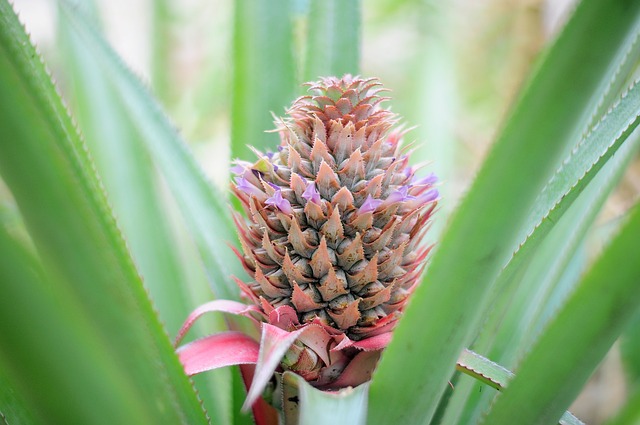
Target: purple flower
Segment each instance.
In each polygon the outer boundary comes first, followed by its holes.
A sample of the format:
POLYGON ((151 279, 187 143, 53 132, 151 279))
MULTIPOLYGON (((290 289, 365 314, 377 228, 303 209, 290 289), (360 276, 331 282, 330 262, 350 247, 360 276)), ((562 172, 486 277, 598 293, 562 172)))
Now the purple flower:
POLYGON ((263 195, 263 192, 258 188, 252 184, 246 179, 243 177, 236 177, 235 180, 237 188, 248 195, 253 196, 258 196, 263 195))
POLYGON ((386 202, 389 203, 403 202, 408 201, 415 200, 416 197, 408 194, 408 186, 403 186, 395 190, 387 197, 386 202))
POLYGON ((358 211, 361 215, 366 213, 375 211, 383 202, 382 200, 372 198, 371 195, 368 195, 365 201, 359 209, 358 211))
POLYGON ((411 183, 412 186, 433 185, 438 181, 437 177, 434 173, 430 173, 430 174, 424 177, 420 178, 414 177, 414 179, 411 183))
POLYGON ((265 204, 269 205, 274 206, 286 214, 291 214, 293 211, 290 202, 282 197, 282 193, 279 187, 271 197, 267 198, 265 204))
POLYGON ((230 168, 230 171, 237 176, 242 175, 245 171, 246 167, 240 164, 236 164, 234 167, 230 168))
POLYGON ((308 201, 318 204, 320 203, 320 196, 315 186, 315 182, 311 182, 306 188, 303 194, 302 193, 302 197, 308 201))
POLYGON ((420 203, 426 203, 434 201, 438 199, 439 197, 439 191, 436 189, 431 189, 426 192, 420 195, 419 195, 418 199, 420 203))

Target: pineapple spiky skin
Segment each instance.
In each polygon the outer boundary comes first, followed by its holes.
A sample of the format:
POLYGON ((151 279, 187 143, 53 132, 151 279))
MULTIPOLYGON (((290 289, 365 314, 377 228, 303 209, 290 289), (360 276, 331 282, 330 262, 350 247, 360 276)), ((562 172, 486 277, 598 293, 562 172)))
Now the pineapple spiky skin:
POLYGON ((402 132, 392 130, 397 121, 396 115, 381 106, 383 89, 377 79, 362 79, 347 75, 342 78, 326 78, 309 86, 310 95, 298 98, 289 109, 286 117, 276 122, 281 141, 276 153, 259 154, 256 163, 238 161, 233 170, 236 176, 232 189, 244 208, 247 218, 235 215, 243 252, 236 252, 253 280, 243 287, 247 295, 259 305, 266 303, 272 308, 290 305, 295 311, 300 324, 319 323, 356 341, 391 332, 422 272, 429 249, 422 242, 439 195, 434 186, 436 179, 433 174, 419 179, 401 147, 402 132))

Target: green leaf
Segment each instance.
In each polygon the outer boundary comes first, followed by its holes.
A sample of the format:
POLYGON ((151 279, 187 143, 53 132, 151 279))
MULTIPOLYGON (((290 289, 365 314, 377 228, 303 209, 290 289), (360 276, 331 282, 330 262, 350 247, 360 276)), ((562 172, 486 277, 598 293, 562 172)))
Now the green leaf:
POLYGON ((171 48, 173 44, 171 33, 171 16, 172 18, 171 2, 167 0, 153 0, 150 5, 152 10, 151 28, 152 34, 151 40, 152 46, 152 84, 154 91, 160 99, 165 100, 174 99, 176 94, 172 81, 172 53, 171 48))
MULTIPOLYGON (((92 329, 90 322, 82 319, 88 312, 73 296, 67 284, 56 280, 50 272, 46 278, 38 263, 7 235, 4 229, 0 229, 0 256, 2 263, 0 278, 4 293, 0 300, 0 365, 6 372, 17 397, 26 401, 29 411, 42 422, 69 423, 122 423, 126 422, 147 423, 153 418, 137 397, 131 380, 126 379, 126 370, 120 367, 115 359, 110 357, 103 337, 92 329), (68 399, 74 399, 74 408, 68 408, 68 399)), ((10 420, 13 412, 7 411, 10 420)))
POLYGON ((498 397, 485 422, 489 424, 512 424, 514 416, 523 423, 550 423, 560 418, 562 413, 578 394, 590 375, 640 307, 640 265, 637 261, 637 236, 640 232, 640 203, 633 210, 627 223, 586 276, 563 308, 552 321, 517 369, 517 374, 502 396, 498 397))
POLYGON ((295 418, 295 413, 289 413, 287 425, 301 424, 306 425, 322 425, 326 424, 341 425, 365 425, 366 421, 368 384, 364 384, 354 388, 346 388, 334 393, 319 390, 313 387, 300 376, 286 371, 283 375, 283 385, 285 389, 285 412, 288 412, 286 405, 288 401, 298 405, 299 416, 295 418), (288 391, 297 392, 296 395, 288 391))
MULTIPOLYGON (((202 262, 197 255, 181 255, 189 241, 180 240, 179 235, 185 234, 172 227, 170 221, 177 218, 161 185, 156 171, 131 115, 127 111, 107 73, 95 63, 94 53, 90 52, 68 25, 60 25, 58 32, 66 72, 61 78, 68 78, 71 105, 76 114, 79 126, 91 151, 130 249, 157 310, 170 335, 175 336, 187 316, 197 305, 207 301, 212 297, 204 272, 202 262)), ((216 418, 218 423, 230 423, 223 420, 230 415, 230 398, 225 392, 214 390, 229 386, 230 376, 228 370, 220 370, 193 381, 209 415, 216 418)), ((216 330, 224 329, 224 323, 220 320, 216 330)))
POLYGON ((458 359, 456 369, 471 376, 487 385, 499 390, 506 386, 509 380, 513 377, 513 373, 507 369, 472 351, 465 349, 458 359))
MULTIPOLYGON (((584 261, 580 261, 580 254, 575 252, 583 244, 584 237, 611 191, 616 187, 640 143, 640 135, 636 132, 616 153, 544 238, 539 239, 537 249, 521 249, 515 256, 527 255, 527 259, 516 268, 507 267, 498 280, 497 285, 502 285, 498 299, 493 305, 478 337, 471 348, 490 357, 506 367, 513 367, 516 360, 520 358, 551 316, 565 300, 581 273, 584 261), (511 269, 507 282, 505 274, 511 269)), ((477 422, 491 404, 493 394, 474 391, 480 386, 467 382, 463 382, 457 387, 443 424, 477 422)))
MULTIPOLYGON (((502 390, 507 386, 509 382, 515 375, 507 369, 472 351, 464 349, 458 360, 456 368, 459 371, 473 377, 481 382, 498 390, 502 390)), ((560 425, 571 424, 583 424, 569 412, 565 412, 560 421, 560 425)))
POLYGON ((340 77, 345 74, 357 75, 359 71, 360 49, 360 39, 361 13, 359 0, 311 0, 310 10, 308 20, 308 30, 304 70, 303 76, 305 81, 315 81, 322 77, 335 76, 340 77))
MULTIPOLYGON (((623 96, 571 153, 553 175, 537 199, 532 210, 528 222, 532 224, 521 237, 523 241, 519 249, 532 249, 527 245, 537 246, 536 241, 544 237, 563 214, 637 127, 640 122, 640 85, 636 84, 627 91, 623 96)), ((509 264, 505 273, 508 274, 513 264, 509 264)), ((518 261, 512 261, 516 267, 518 261)), ((519 254, 517 250, 513 259, 519 254)))
POLYGON ((210 184, 182 140, 157 103, 140 82, 126 67, 103 39, 69 3, 63 1, 61 18, 94 59, 94 66, 102 68, 115 90, 136 128, 145 147, 160 170, 178 203, 199 249, 216 296, 227 299, 237 299, 239 295, 231 276, 245 278, 245 273, 237 259, 227 244, 232 244, 237 240, 229 214, 229 208, 226 204, 226 198, 210 184))
POLYGON ((167 210, 160 195, 156 172, 130 117, 119 101, 116 91, 103 70, 95 66, 95 59, 67 25, 60 25, 58 29, 65 67, 72 94, 70 102, 80 128, 90 150, 132 254, 162 320, 166 325, 170 335, 175 335, 187 316, 195 306, 189 299, 187 273, 182 267, 179 253, 167 219, 167 210))
POLYGON ((21 394, 17 392, 13 385, 9 381, 3 368, 0 354, 0 424, 5 425, 24 425, 36 423, 35 417, 35 411, 29 407, 26 401, 21 394))
POLYGON ((235 0, 235 9, 233 43, 233 86, 231 128, 231 157, 250 161, 256 158, 248 146, 252 146, 260 151, 275 150, 279 141, 278 134, 264 132, 274 129, 271 112, 281 116, 283 108, 291 102, 296 91, 296 84, 293 51, 292 7, 291 0, 235 0))
POLYGON ((614 63, 620 44, 634 32, 640 6, 637 2, 613 3, 602 0, 580 2, 571 19, 545 57, 528 84, 469 192, 450 221, 450 225, 433 257, 424 282, 418 288, 395 332, 394 339, 383 355, 371 385, 369 421, 373 424, 400 423, 428 423, 454 369, 455 360, 465 345, 469 344, 480 314, 484 309, 493 283, 516 246, 518 234, 538 194, 586 121, 591 113, 593 100, 601 98, 601 91, 618 65, 614 63), (409 367, 398 368, 399 363, 409 367))
POLYGON ((628 382, 632 384, 637 382, 640 383, 640 312, 634 319, 626 331, 621 339, 621 354, 628 382))
MULTIPOLYGON (((19 280, 20 267, 13 267, 2 286, 16 294, 1 297, 6 305, 2 309, 3 352, 10 351, 12 363, 20 372, 8 372, 21 375, 21 388, 43 403, 43 409, 57 415, 67 404, 60 401, 66 390, 84 393, 78 405, 78 414, 96 417, 95 421, 74 421, 82 423, 163 423, 207 423, 196 396, 148 299, 140 278, 112 215, 90 159, 39 58, 7 2, 0 1, 0 89, 3 94, 0 100, 0 172, 15 198, 51 283, 43 288, 40 279, 19 280), (50 358, 57 364, 47 379, 35 364, 50 358), (84 389, 76 384, 84 379, 93 384, 84 389), (64 328, 70 320, 75 323, 73 330, 64 328), (69 357, 69 352, 77 349, 79 354, 69 357), (28 308, 32 298, 39 303, 28 308), (94 353, 82 361, 85 352, 94 353), (99 383, 102 389, 92 393, 99 383)), ((8 270, 14 259, 19 266, 25 262, 10 256, 2 256, 2 270, 8 270)))

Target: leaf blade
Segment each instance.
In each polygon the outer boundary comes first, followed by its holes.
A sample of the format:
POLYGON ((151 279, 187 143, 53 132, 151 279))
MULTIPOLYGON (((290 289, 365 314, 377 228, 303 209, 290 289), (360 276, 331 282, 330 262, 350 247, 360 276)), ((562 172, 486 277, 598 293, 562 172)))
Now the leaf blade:
POLYGON ((526 423, 544 423, 557 420, 583 386, 589 376, 639 308, 640 288, 637 283, 640 278, 640 265, 635 259, 635 249, 640 228, 640 203, 634 207, 626 224, 582 281, 572 296, 522 362, 515 377, 503 395, 499 397, 486 418, 486 423, 497 424, 511 423, 513 412, 518 411, 518 418, 526 423), (548 391, 549 386, 555 389, 552 393, 548 391), (562 344, 563 350, 556 349, 562 344))
POLYGON ((312 0, 310 6, 304 76, 304 81, 314 81, 321 77, 332 76, 340 77, 345 74, 357 75, 359 71, 360 49, 360 36, 361 16, 359 0, 312 0))
POLYGON ((469 339, 492 284, 510 255, 509 251, 517 242, 514 235, 525 221, 528 210, 556 164, 588 118, 592 101, 600 98, 599 91, 613 66, 610 62, 616 58, 617 46, 633 31, 638 13, 637 5, 619 4, 613 7, 607 2, 597 0, 582 2, 526 88, 467 196, 450 222, 450 226, 433 258, 424 282, 416 291, 375 374, 370 393, 370 421, 374 424, 399 422, 424 423, 429 421, 445 388, 456 358, 469 339), (417 404, 401 397, 408 392, 425 402, 417 404), (410 361, 413 367, 399 372, 393 365, 410 361), (601 33, 598 44, 584 43, 587 39, 601 33), (479 217, 477 211, 492 211, 479 217), (553 103, 549 99, 563 99, 553 103))
MULTIPOLYGON (((57 275, 58 290, 67 295, 63 303, 51 308, 59 312, 68 304, 77 306, 81 313, 76 317, 86 326, 90 327, 107 354, 126 374, 122 377, 132 412, 138 412, 141 422, 171 420, 177 423, 207 423, 189 381, 181 369, 176 355, 151 306, 125 244, 114 220, 84 144, 80 140, 62 103, 43 65, 7 2, 3 0, 0 4, 0 85, 4 94, 0 103, 0 127, 3 137, 0 143, 0 170, 18 205, 48 275, 57 275), (140 402, 148 397, 157 401, 153 404, 140 402)), ((42 332, 41 321, 33 324, 42 332)))
POLYGON ((161 171, 175 196, 198 247, 215 294, 218 298, 231 299, 239 299, 239 292, 231 276, 244 277, 245 273, 232 251, 225 244, 235 244, 236 238, 225 197, 217 189, 211 185, 190 153, 186 144, 180 137, 159 106, 146 89, 125 66, 100 35, 88 25, 80 13, 67 2, 62 1, 62 17, 71 29, 77 32, 78 38, 85 43, 85 48, 94 54, 96 60, 104 69, 116 88, 118 93, 137 127, 146 148, 161 171))

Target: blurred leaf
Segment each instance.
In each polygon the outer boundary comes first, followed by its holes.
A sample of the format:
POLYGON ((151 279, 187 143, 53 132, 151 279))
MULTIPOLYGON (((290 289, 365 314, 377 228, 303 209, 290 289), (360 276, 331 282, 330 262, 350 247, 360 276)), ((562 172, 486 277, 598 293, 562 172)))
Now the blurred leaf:
POLYGON ((564 307, 552 321, 517 369, 516 376, 502 395, 498 397, 484 423, 499 425, 513 423, 514 416, 523 423, 549 423, 557 419, 578 394, 593 371, 623 330, 640 306, 640 264, 637 260, 637 236, 640 232, 640 203, 633 210, 627 223, 579 285, 564 307))
POLYGON ((245 278, 245 273, 240 263, 227 245, 235 242, 236 238, 225 197, 209 183, 184 143, 155 100, 126 67, 96 31, 83 19, 82 15, 66 2, 62 1, 62 11, 61 18, 94 59, 93 65, 104 70, 131 119, 142 141, 166 180, 181 209, 191 233, 196 241, 212 284, 215 295, 220 298, 237 299, 239 295, 231 276, 245 278))
POLYGON ((30 408, 21 394, 17 392, 15 388, 10 383, 3 368, 7 361, 2 359, 2 354, 0 349, 0 422, 4 425, 25 425, 37 423, 34 417, 36 411, 30 408))
POLYGON ((186 317, 195 306, 189 300, 186 273, 182 266, 157 185, 155 170, 130 117, 117 97, 117 93, 102 69, 96 67, 93 55, 84 46, 68 25, 59 25, 58 31, 61 41, 66 74, 72 89, 71 102, 81 130, 96 162, 97 167, 134 258, 161 318, 166 325, 170 335, 175 335, 186 317))
MULTIPOLYGON (((170 225, 171 213, 166 195, 163 200, 159 178, 133 121, 104 70, 96 65, 94 56, 82 43, 68 25, 60 25, 58 31, 64 59, 66 73, 62 77, 67 77, 74 95, 71 99, 81 129, 92 153, 122 229, 156 308, 170 335, 175 336, 186 317, 197 305, 211 299, 211 292, 205 279, 192 279, 195 268, 202 269, 202 263, 197 256, 181 256, 180 250, 185 248, 170 225)), ((216 418, 218 423, 229 423, 231 402, 226 392, 213 389, 228 387, 230 380, 229 370, 220 370, 196 381, 196 387, 209 415, 216 418)))
POLYGON ((454 215, 428 270, 423 284, 418 287, 395 333, 393 341, 384 353, 371 385, 369 421, 373 424, 429 422, 452 373, 456 359, 463 347, 469 343, 479 315, 483 311, 492 285, 517 243, 517 236, 538 194, 567 149, 573 142, 573 135, 580 132, 591 111, 592 100, 601 98, 601 90, 619 64, 614 64, 620 44, 633 32, 640 8, 640 4, 611 3, 603 0, 586 0, 579 4, 573 16, 539 66, 528 84, 468 194, 454 215), (409 365, 399 369, 398 364, 409 365))
MULTIPOLYGON (((116 359, 110 357, 104 338, 93 330, 89 321, 85 320, 86 310, 73 295, 66 283, 56 282, 50 272, 45 279, 39 264, 8 237, 4 230, 0 228, 0 256, 2 263, 0 270, 0 282, 3 288, 3 295, 0 300, 0 360, 17 393, 15 397, 27 401, 28 411, 37 416, 39 422, 62 423, 150 423, 151 417, 144 406, 145 402, 135 396, 135 389, 116 359), (74 399, 74 408, 68 408, 69 399, 74 399)), ((11 419, 16 412, 7 411, 7 418, 11 419)), ((12 408, 18 408, 13 399, 12 408)))
MULTIPOLYGON (((575 252, 583 244, 584 237, 612 190, 616 187, 640 143, 640 134, 636 131, 605 166, 544 238, 536 250, 522 250, 516 255, 528 254, 527 261, 512 274, 508 283, 504 283, 499 298, 490 310, 481 332, 472 348, 511 368, 528 349, 548 320, 565 300, 582 273, 582 268, 572 266, 581 256, 575 252)), ((442 424, 477 422, 491 404, 494 394, 474 391, 480 386, 467 382, 461 382, 452 398, 452 404, 442 424), (459 406, 466 400, 465 408, 459 406)), ((497 281, 501 284, 503 276, 497 281)))
MULTIPOLYGON (((531 249, 527 245, 537 246, 535 240, 544 237, 563 214, 637 127, 640 122, 640 84, 636 84, 628 90, 610 111, 601 120, 579 145, 575 147, 560 167, 553 175, 535 202, 528 221, 530 225, 521 236, 522 243, 519 249, 531 249)), ((513 264, 508 264, 506 274, 513 264)), ((513 258, 519 255, 517 250, 513 258)))
POLYGON ((361 19, 360 0, 311 0, 309 15, 307 43, 306 47, 305 66, 303 75, 305 81, 317 81, 320 77, 335 76, 340 77, 345 74, 357 75, 359 71, 360 49, 360 33, 361 19))
MULTIPOLYGON (((18 254, 2 256, 2 270, 6 272, 0 328, 3 334, 2 354, 16 369, 8 372, 17 376, 25 396, 41 402, 43 411, 62 418, 75 414, 93 418, 79 423, 206 423, 205 416, 164 331, 159 323, 114 220, 84 144, 80 140, 39 58, 7 2, 1 1, 0 9, 0 131, 3 135, 0 145, 0 170, 18 205, 44 266, 50 286, 42 287, 42 280, 25 274, 24 261, 18 254), (80 401, 76 413, 67 413, 66 397, 67 390, 77 394, 80 401), (51 359, 51 369, 43 367, 45 359, 51 359)), ((5 250, 15 250, 14 246, 5 245, 5 250)), ((75 422, 61 419, 58 423, 75 422)))
POLYGON ((175 91, 172 82, 172 48, 173 46, 171 34, 171 2, 167 0, 153 0, 150 5, 152 11, 151 16, 152 38, 151 36, 152 50, 152 84, 154 91, 160 99, 167 101, 175 98, 175 91))
POLYGON ((624 405, 616 415, 604 423, 607 425, 637 425, 640 421, 640 386, 636 386, 624 405))
POLYGON ((621 340, 621 353, 628 383, 633 384, 638 383, 640 386, 640 313, 638 313, 624 334, 621 340))
POLYGON ((273 129, 271 112, 281 116, 284 107, 293 100, 296 86, 293 52, 292 5, 290 0, 235 0, 235 11, 233 41, 233 93, 231 125, 231 157, 246 160, 254 160, 255 156, 248 147, 250 145, 263 152, 276 149, 279 139, 277 134, 264 132, 273 129))

